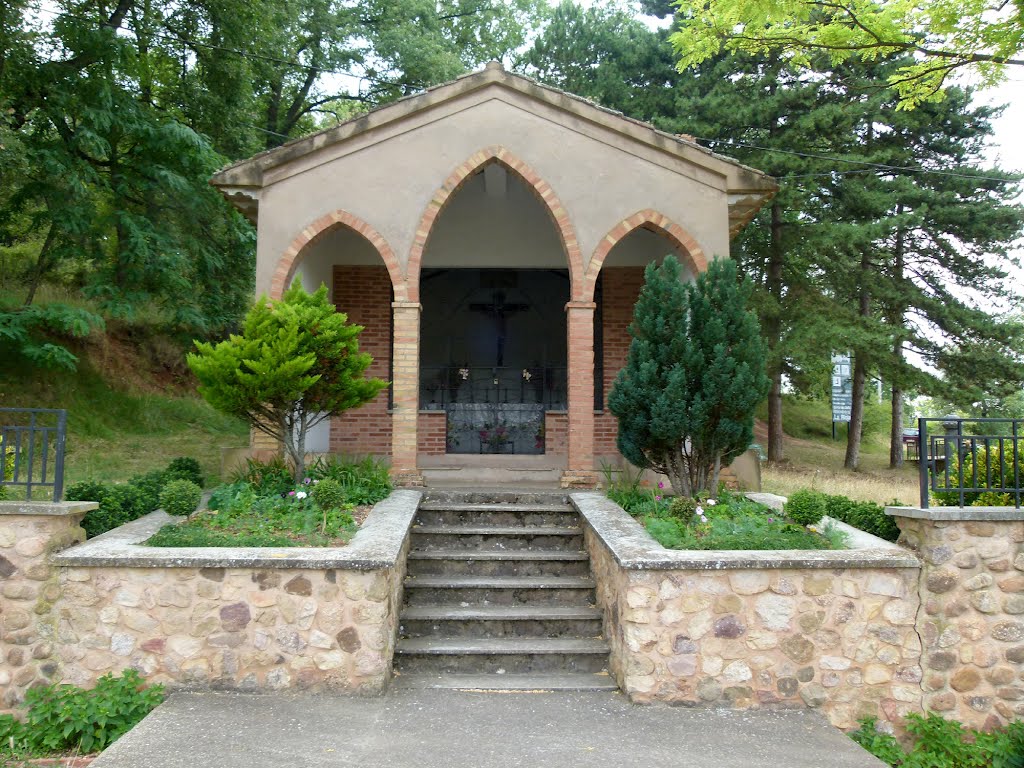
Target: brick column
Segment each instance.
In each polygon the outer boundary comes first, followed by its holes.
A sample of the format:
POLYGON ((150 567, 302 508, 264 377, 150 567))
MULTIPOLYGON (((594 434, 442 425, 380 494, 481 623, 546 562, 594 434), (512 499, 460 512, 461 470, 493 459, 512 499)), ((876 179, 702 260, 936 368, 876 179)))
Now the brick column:
POLYGON ((561 477, 561 487, 595 487, 598 479, 594 466, 594 314, 596 306, 595 302, 571 301, 566 304, 568 333, 568 464, 561 477))
POLYGON ((419 343, 421 303, 395 300, 392 304, 393 312, 393 377, 392 444, 391 448, 392 464, 391 474, 397 485, 423 486, 423 478, 417 467, 418 438, 419 354, 419 343))

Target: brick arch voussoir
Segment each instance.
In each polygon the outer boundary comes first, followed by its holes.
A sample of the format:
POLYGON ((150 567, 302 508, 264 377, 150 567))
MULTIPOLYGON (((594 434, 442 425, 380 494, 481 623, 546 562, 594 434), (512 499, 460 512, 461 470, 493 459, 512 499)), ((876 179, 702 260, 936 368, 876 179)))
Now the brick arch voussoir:
POLYGON ((404 301, 408 299, 408 292, 402 268, 393 250, 384 237, 366 222, 346 211, 339 210, 324 215, 307 225, 293 240, 279 260, 272 279, 270 295, 272 299, 280 299, 293 277, 303 250, 330 231, 342 227, 346 227, 356 232, 369 241, 377 251, 388 271, 392 284, 396 301, 404 301))
POLYGON ((522 180, 546 209, 560 237, 567 260, 570 276, 572 300, 578 300, 583 288, 584 272, 582 257, 575 231, 567 210, 549 184, 531 167, 502 146, 491 146, 474 153, 456 168, 438 189, 426 207, 418 225, 410 250, 406 278, 410 301, 419 301, 419 281, 422 259, 436 220, 455 194, 476 173, 488 165, 496 163, 503 165, 522 180))
POLYGON ((593 301, 596 283, 604 263, 611 250, 624 238, 637 229, 644 228, 661 235, 671 242, 684 258, 684 264, 695 274, 703 272, 707 269, 707 259, 700 245, 686 230, 663 214, 653 209, 644 209, 622 220, 608 232, 595 249, 588 266, 583 286, 584 292, 583 301, 593 301))

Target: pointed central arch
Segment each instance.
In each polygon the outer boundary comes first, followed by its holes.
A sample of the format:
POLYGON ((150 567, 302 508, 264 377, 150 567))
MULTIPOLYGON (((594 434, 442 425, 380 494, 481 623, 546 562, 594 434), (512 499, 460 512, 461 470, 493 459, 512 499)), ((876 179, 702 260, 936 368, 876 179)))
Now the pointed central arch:
POLYGON ((610 252, 619 242, 638 229, 646 229, 665 238, 683 258, 684 264, 694 276, 707 270, 707 260, 703 250, 694 238, 680 226, 664 215, 654 209, 644 209, 624 219, 609 231, 596 248, 589 262, 583 287, 583 300, 592 301, 594 297, 596 284, 602 268, 610 252))
POLYGON ((407 263, 406 280, 410 301, 420 301, 420 273, 423 256, 437 219, 458 190, 473 176, 490 164, 499 164, 522 181, 533 193, 545 209, 558 233, 570 275, 570 296, 574 301, 583 289, 584 273, 582 257, 575 231, 566 209, 548 183, 528 165, 502 146, 492 146, 477 152, 456 168, 436 192, 426 208, 417 227, 407 263))

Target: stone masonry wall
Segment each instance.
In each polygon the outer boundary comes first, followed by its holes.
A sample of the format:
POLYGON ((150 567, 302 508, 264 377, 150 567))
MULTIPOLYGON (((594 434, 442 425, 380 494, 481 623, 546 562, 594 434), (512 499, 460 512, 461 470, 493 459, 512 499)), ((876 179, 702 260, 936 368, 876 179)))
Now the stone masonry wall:
POLYGON ((977 728, 990 729, 1024 717, 1024 520, 963 520, 950 521, 904 518, 894 511, 901 533, 899 542, 917 552, 925 564, 920 590, 923 611, 918 622, 924 645, 924 707, 977 728))
POLYGON ((79 526, 85 510, 78 513, 58 515, 35 515, 5 514, 0 517, 0 646, 0 709, 12 707, 23 700, 25 691, 33 685, 60 680, 60 669, 53 606, 61 599, 61 587, 56 573, 47 562, 48 555, 85 539, 85 531, 79 526))
POLYGON ((631 700, 745 708, 765 705, 820 708, 836 727, 853 728, 860 717, 873 716, 891 723, 921 707, 921 643, 914 626, 918 610, 917 568, 677 570, 627 570, 618 566, 607 548, 588 527, 586 535, 612 652, 612 673, 631 700))

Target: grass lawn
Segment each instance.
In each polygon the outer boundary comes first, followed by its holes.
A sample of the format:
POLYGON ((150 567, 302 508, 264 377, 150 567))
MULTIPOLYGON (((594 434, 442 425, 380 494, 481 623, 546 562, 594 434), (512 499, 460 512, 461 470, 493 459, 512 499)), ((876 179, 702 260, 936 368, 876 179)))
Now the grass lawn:
POLYGON ((163 469, 174 457, 187 456, 198 459, 206 476, 215 482, 219 476, 221 452, 226 448, 243 447, 249 442, 246 423, 217 413, 192 391, 189 383, 170 373, 162 377, 138 369, 139 361, 131 359, 126 349, 109 350, 105 361, 102 354, 83 355, 77 372, 33 369, 20 360, 0 352, 0 401, 6 407, 61 408, 68 409, 68 438, 66 459, 65 486, 84 480, 120 481, 154 469, 163 469))
MULTIPOLYGON (((856 500, 887 504, 895 499, 907 504, 918 504, 918 464, 909 461, 899 470, 889 469, 888 424, 888 405, 869 406, 866 435, 861 445, 860 468, 855 472, 843 468, 846 446, 846 425, 837 425, 837 439, 832 441, 829 404, 786 399, 783 409, 786 437, 784 444, 786 460, 778 465, 762 465, 762 484, 765 491, 787 496, 802 488, 811 488, 830 494, 844 495, 856 500)), ((764 447, 768 441, 765 424, 758 422, 755 439, 764 447)))

